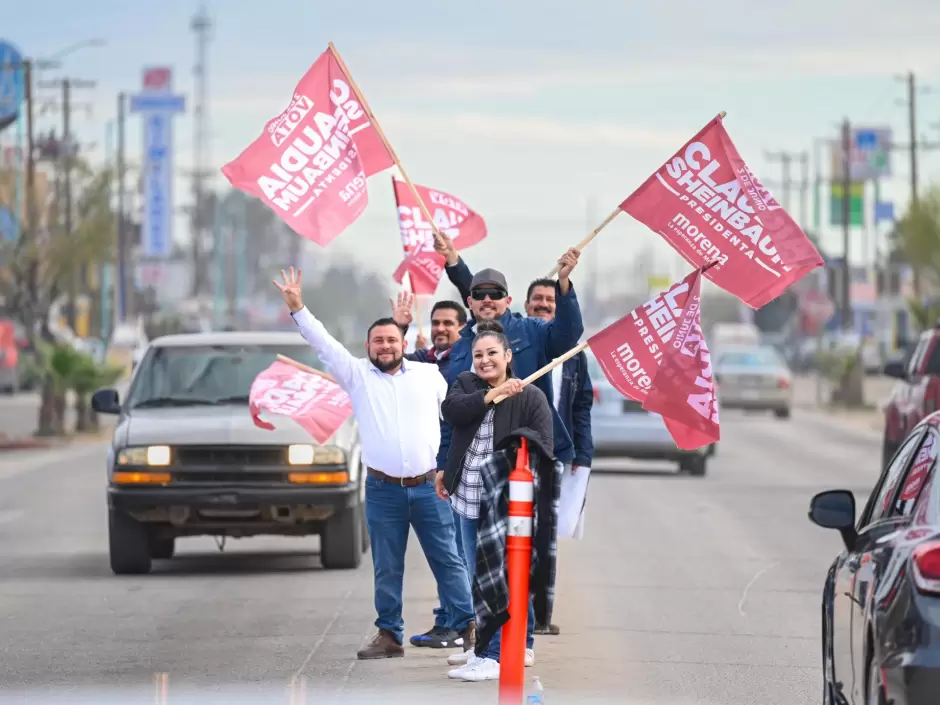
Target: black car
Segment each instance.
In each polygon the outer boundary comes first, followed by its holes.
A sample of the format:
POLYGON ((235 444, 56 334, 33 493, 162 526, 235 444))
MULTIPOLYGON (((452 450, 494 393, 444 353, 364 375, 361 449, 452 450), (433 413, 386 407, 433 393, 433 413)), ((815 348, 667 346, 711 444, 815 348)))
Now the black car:
POLYGON ((925 418, 906 438, 883 471, 857 521, 853 492, 835 489, 817 494, 811 501, 809 518, 819 526, 839 530, 846 547, 829 569, 822 600, 822 659, 824 679, 823 702, 827 705, 937 705, 940 701, 940 473, 936 470, 940 442, 940 411, 925 418))

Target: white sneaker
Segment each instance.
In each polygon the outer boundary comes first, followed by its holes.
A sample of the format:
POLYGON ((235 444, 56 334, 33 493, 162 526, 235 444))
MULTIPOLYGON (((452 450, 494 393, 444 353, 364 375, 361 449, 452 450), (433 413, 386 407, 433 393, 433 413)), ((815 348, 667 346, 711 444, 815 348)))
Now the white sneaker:
POLYGON ((490 658, 476 658, 461 669, 461 673, 458 677, 464 681, 477 682, 491 680, 498 680, 500 676, 500 663, 490 658))
POLYGON ((531 667, 535 665, 535 656, 534 649, 526 649, 525 654, 525 658, 524 663, 525 667, 531 667))
POLYGON ((447 664, 456 666, 459 665, 466 665, 474 654, 473 648, 468 650, 452 654, 447 658, 447 664))
POLYGON ((465 663, 456 668, 450 670, 447 674, 448 678, 457 679, 462 679, 465 672, 478 661, 483 660, 476 656, 472 650, 464 653, 469 654, 465 663))

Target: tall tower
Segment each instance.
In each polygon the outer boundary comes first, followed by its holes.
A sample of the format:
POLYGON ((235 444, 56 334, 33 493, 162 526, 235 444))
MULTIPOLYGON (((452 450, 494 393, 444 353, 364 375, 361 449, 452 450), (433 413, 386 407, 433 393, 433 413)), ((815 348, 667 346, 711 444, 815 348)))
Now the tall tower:
POLYGON ((194 142, 193 189, 192 242, 193 276, 192 296, 197 297, 206 290, 208 268, 206 260, 206 233, 210 228, 212 217, 211 199, 206 199, 207 191, 211 192, 209 121, 207 109, 207 47, 212 24, 204 4, 191 21, 191 28, 196 37, 196 62, 193 69, 194 79, 194 142))

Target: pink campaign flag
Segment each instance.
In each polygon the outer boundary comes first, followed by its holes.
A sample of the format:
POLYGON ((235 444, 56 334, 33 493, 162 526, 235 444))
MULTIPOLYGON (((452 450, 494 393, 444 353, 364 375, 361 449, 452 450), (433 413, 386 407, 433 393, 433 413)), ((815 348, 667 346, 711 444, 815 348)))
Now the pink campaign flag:
POLYGON ((693 272, 682 280, 590 338, 588 344, 608 380, 623 396, 641 403, 643 409, 660 414, 678 448, 693 450, 720 440, 718 403, 710 355, 701 326, 700 317, 702 269, 693 272))
MULTIPOLYGON (((432 224, 426 221, 416 198, 405 182, 393 178, 393 182, 400 230, 406 258, 400 263, 392 277, 401 285, 405 273, 408 273, 413 293, 417 295, 431 295, 435 293, 443 274, 446 263, 443 257, 435 252, 432 224)), ((451 238, 457 250, 465 249, 478 243, 487 236, 487 231, 484 219, 459 199, 447 193, 416 184, 416 189, 440 232, 451 238)))
POLYGON ((714 262, 718 264, 705 272, 705 276, 755 309, 769 303, 809 272, 822 265, 823 261, 813 244, 742 159, 718 116, 709 123, 620 205, 621 209, 659 234, 695 268, 714 262))
POLYGON ((274 426, 261 418, 261 412, 290 417, 301 426, 321 445, 325 444, 353 413, 349 397, 329 376, 306 372, 290 364, 277 361, 257 376, 252 384, 249 395, 249 410, 257 427, 273 430, 274 426))
POLYGON ((236 158, 222 168, 222 172, 234 187, 260 199, 297 233, 323 247, 339 235, 361 215, 368 203, 366 178, 393 166, 394 159, 353 89, 351 81, 331 49, 327 49, 297 84, 287 109, 267 123, 261 135, 236 158))

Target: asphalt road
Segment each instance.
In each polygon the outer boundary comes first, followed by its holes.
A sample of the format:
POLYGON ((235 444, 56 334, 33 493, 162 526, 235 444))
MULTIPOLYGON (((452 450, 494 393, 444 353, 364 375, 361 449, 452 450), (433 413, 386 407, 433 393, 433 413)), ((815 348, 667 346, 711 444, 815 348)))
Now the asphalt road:
MULTIPOLYGON (((537 665, 527 671, 542 678, 548 702, 684 703, 706 705, 792 705, 819 701, 821 685, 819 631, 821 585, 828 565, 840 548, 838 535, 812 526, 805 516, 810 496, 821 488, 846 487, 864 496, 877 477, 878 439, 853 429, 835 430, 809 412, 797 411, 791 421, 724 413, 723 442, 704 479, 674 475, 670 466, 614 462, 601 467, 629 472, 596 472, 591 484, 584 540, 561 542, 556 619, 562 635, 536 638, 537 665)), ((77 702, 154 702, 154 676, 162 677, 168 703, 185 702, 184 694, 199 690, 201 701, 287 702, 287 692, 305 690, 307 702, 367 702, 496 702, 496 683, 449 682, 441 652, 409 648, 404 659, 373 662, 355 661, 355 651, 372 630, 371 565, 354 572, 323 572, 318 568, 316 539, 231 541, 222 555, 209 539, 181 543, 181 556, 144 577, 114 577, 107 566, 102 445, 86 445, 44 456, 0 455, 0 702, 18 702, 24 691, 44 696, 29 702, 77 702)), ((424 631, 436 600, 433 580, 414 540, 406 580, 406 632, 424 631)))

